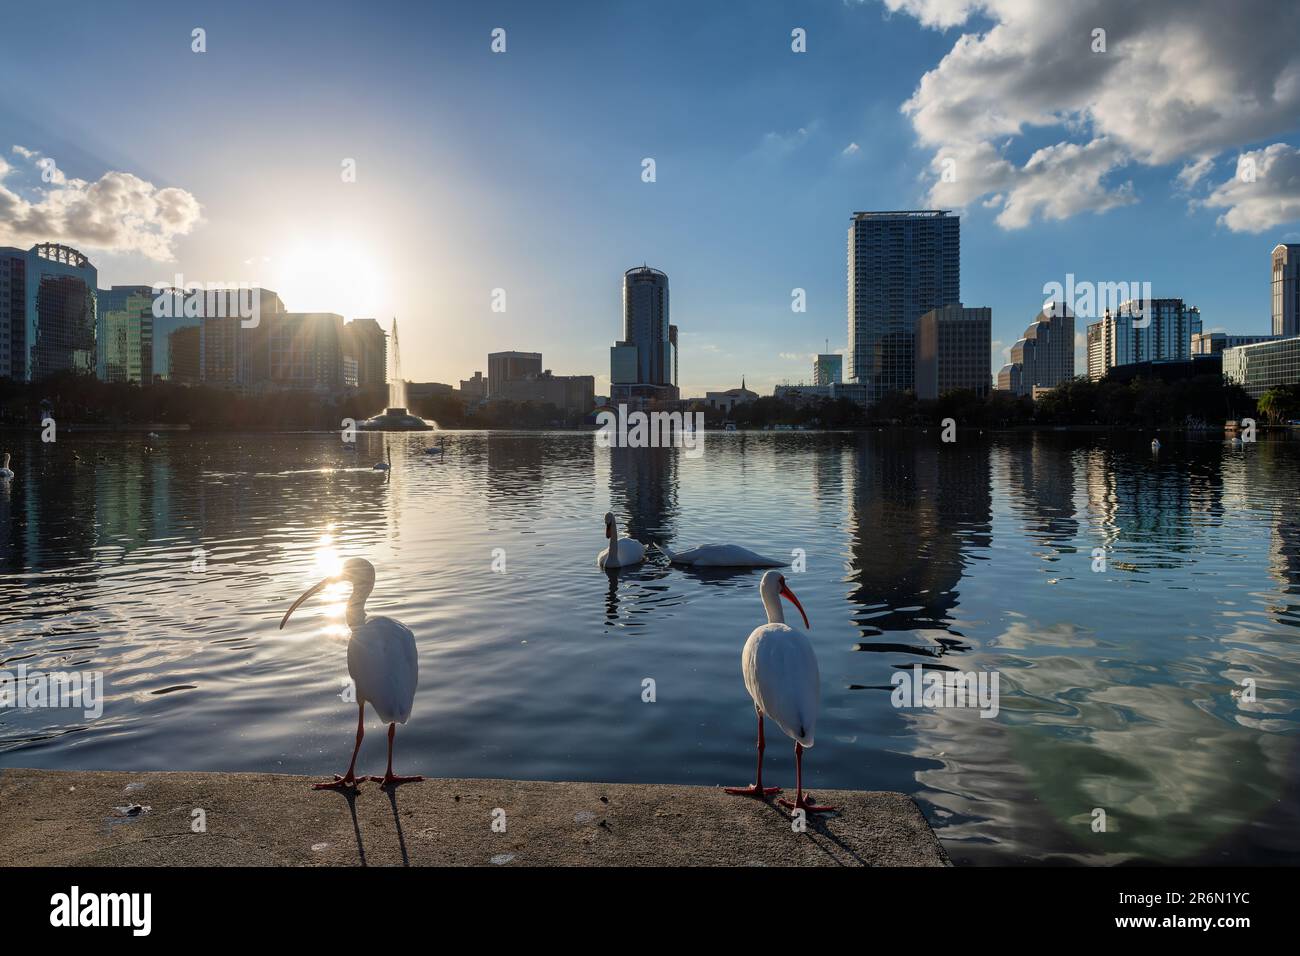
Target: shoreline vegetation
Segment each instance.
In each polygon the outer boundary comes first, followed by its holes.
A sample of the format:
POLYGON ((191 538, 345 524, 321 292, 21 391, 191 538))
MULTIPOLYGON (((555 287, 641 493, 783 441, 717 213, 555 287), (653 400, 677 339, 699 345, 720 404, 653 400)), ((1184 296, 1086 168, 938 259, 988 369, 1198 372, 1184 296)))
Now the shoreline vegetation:
MULTIPOLYGON (((698 402, 687 402, 686 412, 703 412, 706 429, 721 429, 732 423, 737 430, 849 430, 886 427, 933 428, 950 418, 960 427, 994 430, 1131 431, 1135 429, 1188 432, 1221 430, 1227 422, 1253 417, 1261 428, 1300 419, 1300 384, 1276 388, 1254 401, 1242 388, 1209 375, 1172 382, 1143 378, 1124 383, 1076 378, 1033 400, 995 391, 984 397, 969 391, 951 391, 935 401, 919 401, 908 392, 889 396, 869 409, 846 399, 793 403, 767 396, 735 407, 729 415, 698 402)), ((388 404, 387 388, 360 389, 328 399, 305 391, 246 394, 208 387, 161 383, 148 386, 103 382, 85 375, 61 374, 33 384, 0 379, 0 428, 10 430, 36 429, 47 414, 63 427, 88 431, 233 431, 340 430, 344 419, 363 420, 381 411, 388 404)), ((454 394, 412 400, 411 411, 445 429, 505 430, 596 429, 595 415, 567 414, 553 406, 500 401, 472 408, 454 394)))

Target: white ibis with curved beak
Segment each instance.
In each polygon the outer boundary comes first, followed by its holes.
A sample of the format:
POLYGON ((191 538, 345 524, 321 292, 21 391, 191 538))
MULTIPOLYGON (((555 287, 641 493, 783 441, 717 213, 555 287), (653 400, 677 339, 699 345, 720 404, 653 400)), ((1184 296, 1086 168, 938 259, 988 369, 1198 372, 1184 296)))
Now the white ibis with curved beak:
POLYGON ((423 776, 397 776, 392 771, 392 754, 396 723, 405 724, 410 716, 418 680, 418 657, 413 632, 403 624, 388 617, 367 617, 364 605, 374 586, 375 570, 371 562, 358 558, 350 558, 344 562, 340 573, 325 579, 304 592, 287 611, 279 627, 283 629, 291 614, 308 598, 329 584, 338 581, 348 581, 353 585, 346 609, 346 621, 351 631, 347 651, 348 669, 354 683, 359 709, 356 739, 351 761, 345 775, 335 775, 333 781, 314 784, 313 789, 353 789, 363 780, 377 781, 384 786, 423 781, 423 776), (357 778, 353 775, 364 732, 364 713, 367 702, 371 704, 382 721, 388 725, 388 762, 385 776, 357 778))
POLYGON ((598 554, 597 563, 601 569, 610 569, 640 564, 644 559, 645 549, 642 543, 630 537, 619 537, 616 520, 612 512, 605 514, 605 535, 609 542, 609 546, 598 554))
POLYGON ((804 750, 813 746, 815 726, 820 704, 820 678, 815 652, 807 636, 785 624, 780 598, 785 597, 798 608, 806 628, 810 627, 804 609, 779 572, 767 571, 760 582, 760 593, 769 622, 752 631, 742 650, 742 675, 758 716, 757 767, 755 783, 747 787, 724 788, 727 793, 761 798, 771 793, 779 792, 779 788, 763 786, 764 716, 770 716, 795 743, 797 793, 795 801, 778 800, 784 806, 809 812, 830 812, 837 808, 816 804, 812 794, 804 794, 802 787, 802 756, 804 750))

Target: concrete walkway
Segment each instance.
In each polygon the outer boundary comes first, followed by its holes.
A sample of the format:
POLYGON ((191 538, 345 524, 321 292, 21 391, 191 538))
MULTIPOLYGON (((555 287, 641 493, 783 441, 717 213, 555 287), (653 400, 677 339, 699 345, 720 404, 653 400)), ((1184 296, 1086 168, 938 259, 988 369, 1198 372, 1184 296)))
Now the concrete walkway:
POLYGON ((838 815, 812 817, 805 833, 794 833, 787 810, 705 787, 489 780, 433 780, 401 786, 392 794, 366 782, 356 797, 310 790, 313 778, 272 774, 91 772, 0 769, 0 866, 45 865, 117 866, 152 865, 500 865, 504 866, 793 865, 949 865, 940 843, 911 799, 899 793, 816 791, 817 799, 842 807, 838 815), (505 832, 493 832, 494 813, 504 818, 505 832), (205 819, 206 833, 192 830, 205 819))

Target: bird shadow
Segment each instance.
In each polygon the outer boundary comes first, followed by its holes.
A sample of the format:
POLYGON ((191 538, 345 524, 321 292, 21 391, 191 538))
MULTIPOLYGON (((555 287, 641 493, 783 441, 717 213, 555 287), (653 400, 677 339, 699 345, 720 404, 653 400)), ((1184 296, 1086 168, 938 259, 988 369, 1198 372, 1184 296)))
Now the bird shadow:
MULTIPOLYGON (((840 813, 836 812, 829 815, 806 813, 805 818, 807 829, 801 834, 804 838, 810 840, 814 846, 830 858, 837 865, 843 867, 847 864, 835 855, 828 847, 817 841, 812 839, 814 832, 837 847, 846 855, 862 866, 870 866, 869 862, 835 835, 827 826, 828 820, 838 817, 840 813)), ((788 826, 793 818, 790 812, 781 807, 775 800, 763 799, 764 805, 781 819, 784 825, 788 826)))
MULTIPOLYGON (((357 800, 360 794, 360 787, 349 790, 335 790, 347 803, 353 828, 359 865, 363 867, 369 866, 357 811, 357 800)), ((397 797, 397 787, 381 787, 388 799, 403 867, 410 867, 410 861, 403 828, 401 823, 397 797)))
POLYGON ((402 827, 399 815, 396 796, 398 788, 394 786, 384 788, 388 797, 392 814, 403 867, 409 867, 410 863, 402 827))
POLYGON ((368 865, 364 843, 361 832, 356 807, 356 803, 359 792, 359 788, 351 789, 337 789, 322 792, 331 792, 339 794, 347 803, 349 810, 357 848, 359 866, 364 867, 368 865))

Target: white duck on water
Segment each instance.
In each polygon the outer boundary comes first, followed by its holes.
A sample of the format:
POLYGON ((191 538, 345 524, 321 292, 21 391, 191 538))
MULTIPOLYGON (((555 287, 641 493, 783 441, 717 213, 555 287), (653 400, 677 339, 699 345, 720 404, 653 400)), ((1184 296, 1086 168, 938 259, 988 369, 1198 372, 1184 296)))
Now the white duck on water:
POLYGON ((815 652, 806 634, 795 630, 784 623, 781 597, 786 598, 799 609, 806 628, 810 627, 806 614, 797 598, 787 585, 784 576, 776 571, 767 571, 760 582, 760 594, 769 622, 754 629, 743 647, 741 660, 744 683, 753 701, 758 720, 756 781, 749 786, 724 788, 727 793, 761 798, 769 794, 779 792, 779 788, 762 786, 762 768, 764 749, 764 716, 770 716, 785 733, 795 741, 797 792, 795 801, 779 800, 782 805, 807 812, 831 812, 835 807, 816 804, 814 797, 802 790, 802 752, 813 746, 820 703, 820 676, 815 652))
POLYGON ((616 520, 612 512, 607 512, 604 519, 605 535, 609 542, 608 546, 598 554, 597 563, 601 569, 610 569, 635 565, 644 561, 645 548, 642 543, 630 537, 619 537, 616 520))
POLYGON ((418 658, 413 632, 402 623, 383 616, 367 617, 364 604, 375 586, 375 571, 371 562, 353 557, 344 562, 340 573, 326 578, 303 593, 287 611, 279 627, 283 629, 290 616, 306 599, 333 582, 348 581, 353 586, 346 610, 346 621, 351 631, 347 649, 348 671, 354 683, 359 709, 355 746, 346 775, 334 775, 334 780, 313 785, 313 789, 353 789, 363 780, 376 781, 386 786, 423 781, 423 776, 398 776, 393 773, 392 754, 396 723, 405 724, 410 716, 418 680, 418 658), (355 763, 363 739, 365 706, 370 703, 382 721, 388 725, 388 762, 385 777, 354 777, 355 763))

